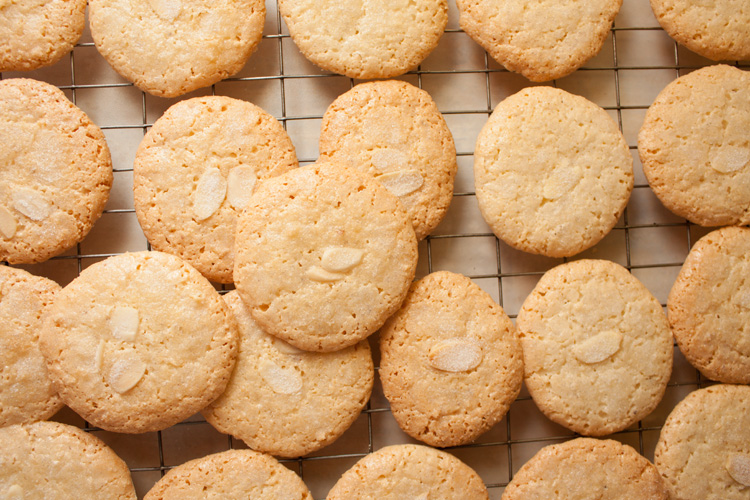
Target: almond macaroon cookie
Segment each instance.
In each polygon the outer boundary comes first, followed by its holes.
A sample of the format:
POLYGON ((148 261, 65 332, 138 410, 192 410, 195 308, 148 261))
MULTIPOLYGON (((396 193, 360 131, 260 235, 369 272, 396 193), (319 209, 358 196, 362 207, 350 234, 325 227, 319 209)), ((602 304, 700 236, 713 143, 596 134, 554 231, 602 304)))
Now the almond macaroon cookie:
POLYGON ((339 350, 355 344, 377 330, 402 304, 416 271, 417 257, 417 239, 409 217, 398 198, 369 175, 330 161, 321 161, 266 180, 258 185, 246 209, 240 216, 236 238, 234 278, 237 290, 256 321, 264 331, 304 350, 327 352, 339 350))
POLYGON ((673 409, 662 428, 655 450, 655 464, 670 489, 674 499, 687 500, 719 499, 724 500, 747 500, 750 490, 750 385, 714 385, 691 393, 673 409))
POLYGON ((327 495, 326 500, 417 499, 489 500, 488 492, 482 480, 475 471, 451 454, 421 445, 406 444, 388 446, 366 456, 357 462, 352 468, 345 472, 327 495))
POLYGON ((102 131, 57 88, 44 82, 28 79, 10 79, 0 81, 0 195, 0 261, 7 261, 12 264, 41 262, 61 253, 82 240, 100 216, 108 199, 113 177, 111 157, 102 131))
POLYGON ((279 11, 287 25, 292 39, 304 56, 322 69, 359 79, 388 78, 400 75, 416 67, 438 44, 447 23, 448 2, 444 0, 381 0, 373 2, 343 2, 336 0, 279 0, 279 11))
POLYGON ((319 353, 303 351, 263 332, 256 324, 236 291, 232 291, 223 296, 238 323, 240 338, 237 364, 225 392, 202 412, 208 422, 218 430, 242 440, 252 449, 282 457, 298 457, 319 449, 333 442, 352 425, 369 399, 374 381, 374 369, 369 344, 365 341, 333 353, 319 353))
POLYGON ((237 218, 248 202, 258 181, 287 171, 298 166, 294 146, 280 123, 260 108, 248 102, 222 96, 209 96, 180 101, 171 107, 157 120, 141 142, 134 163, 134 200, 136 213, 142 228, 153 249, 179 255, 210 280, 222 283, 231 283, 234 263, 234 238, 237 218))
POLYGON ((583 435, 600 436, 623 430, 649 414, 661 400, 671 373, 673 354, 673 339, 662 307, 645 286, 620 265, 605 260, 579 260, 558 266, 546 272, 523 304, 517 318, 517 324, 523 348, 525 383, 536 405, 551 420, 583 435))
POLYGON ((563 77, 573 72, 597 54, 601 49, 622 3, 622 0, 591 0, 584 2, 573 0, 551 1, 515 0, 457 0, 460 27, 497 61, 509 70, 521 74, 532 81, 541 82, 563 77))
POLYGON ((750 137, 747 133, 750 128, 750 73, 728 65, 718 65, 702 68, 676 79, 663 89, 649 108, 638 136, 638 150, 648 182, 657 196, 666 207, 677 215, 702 226, 744 225, 750 223, 750 137))
POLYGON ((114 256, 92 265, 59 292, 47 313, 41 335, 41 348, 54 384, 64 402, 90 423, 106 430, 125 433, 139 433, 164 429, 198 412, 222 393, 234 367, 237 348, 237 334, 235 321, 218 293, 200 273, 177 257, 159 252, 137 252, 114 256))
POLYGON ((502 419, 519 393, 523 379, 523 358, 520 342, 513 324, 501 307, 484 291, 465 276, 445 271, 430 274, 413 285, 402 308, 381 328, 380 339, 381 358, 379 372, 385 396, 389 400, 392 413, 401 428, 412 437, 436 447, 455 446, 471 442, 502 419))
POLYGON ((457 171, 456 150, 452 135, 437 106, 427 92, 402 81, 390 80, 364 83, 341 95, 330 105, 323 117, 320 139, 320 156, 356 168, 373 176, 399 198, 409 213, 418 239, 424 239, 442 220, 452 199, 454 180, 457 171))
POLYGON ((71 51, 80 38, 84 28, 86 0, 57 0, 41 2, 37 0, 9 0, 0 4, 0 40, 4 41, 0 47, 0 71, 28 71, 53 64, 71 51))
POLYGON ((571 256, 593 246, 606 236, 618 220, 628 201, 633 185, 632 157, 622 133, 606 111, 584 98, 551 87, 539 86, 524 89, 500 102, 481 131, 475 147, 474 168, 476 195, 482 215, 499 239, 522 251, 553 257, 571 256))
POLYGON ((533 499, 564 500, 581 498, 603 500, 669 500, 669 492, 655 466, 631 447, 614 440, 600 440, 589 438, 578 438, 569 441, 544 447, 516 473, 502 495, 502 500, 528 500, 533 499))
POLYGON ((670 292, 667 305, 669 322, 680 349, 690 363, 709 379, 726 383, 750 384, 750 280, 750 227, 725 227, 709 233, 696 242, 687 257, 670 292))
POLYGON ((22 270, 0 265, 0 427, 46 419, 55 414, 63 405, 51 383, 43 357, 39 349, 39 335, 45 309, 49 307, 60 287, 57 283, 46 278, 35 276, 22 270))
POLYGON ((230 450, 189 461, 167 472, 163 478, 159 480, 145 496, 143 500, 199 500, 219 498, 234 499, 244 498, 262 500, 313 500, 312 495, 299 476, 270 456, 250 450, 230 450))
POLYGON ((31 424, 20 424, 0 429, 0 497, 10 500, 21 499, 56 499, 63 500, 86 499, 136 500, 136 495, 128 467, 108 446, 95 436, 76 427, 56 422, 38 422, 31 424))
POLYGON ((199 88, 209 86, 240 71, 260 41, 265 19, 265 4, 263 0, 198 0, 187 2, 176 0, 92 0, 88 3, 91 33, 98 51, 118 73, 141 89, 156 96, 175 97, 199 88))

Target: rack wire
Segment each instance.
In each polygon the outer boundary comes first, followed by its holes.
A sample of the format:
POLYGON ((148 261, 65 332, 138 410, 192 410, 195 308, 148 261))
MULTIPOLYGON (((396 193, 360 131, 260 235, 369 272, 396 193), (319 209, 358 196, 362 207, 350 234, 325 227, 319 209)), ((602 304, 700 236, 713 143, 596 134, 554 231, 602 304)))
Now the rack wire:
MULTIPOLYGON (((602 52, 574 74, 551 84, 591 99, 609 112, 623 131, 635 160, 636 181, 631 200, 620 222, 600 244, 578 256, 609 259, 622 264, 647 285, 664 306, 669 289, 693 242, 707 232, 667 212, 654 197, 641 172, 634 138, 646 110, 658 91, 675 77, 712 62, 696 56, 669 39, 653 18, 647 0, 626 0, 602 52)), ((457 13, 451 0, 448 28, 434 54, 402 78, 428 91, 434 97, 456 139, 459 169, 452 205, 444 222, 421 244, 418 277, 439 269, 468 274, 515 318, 521 303, 544 272, 565 260, 526 255, 498 241, 483 221, 477 209, 471 174, 474 140, 498 101, 531 83, 499 66, 458 27, 457 13)), ((89 236, 74 249, 43 264, 20 266, 66 285, 91 263, 124 252, 149 248, 136 220, 132 202, 132 159, 142 136, 174 99, 155 98, 140 91, 108 69, 87 33, 68 58, 50 68, 27 73, 0 73, 0 78, 31 77, 57 85, 103 129, 113 154, 115 181, 110 202, 89 236)), ((184 97, 211 93, 243 98, 259 105, 278 118, 293 139, 302 165, 316 160, 319 123, 329 102, 359 82, 348 78, 322 72, 303 59, 289 37, 274 0, 267 0, 267 20, 261 45, 241 74, 184 97)), ((103 439, 128 463, 140 498, 170 468, 191 459, 231 448, 244 448, 243 442, 218 433, 198 415, 163 431, 141 435, 120 435, 93 428, 67 408, 54 418, 86 429, 103 439)), ((543 417, 524 390, 503 420, 473 444, 447 449, 478 471, 493 499, 499 499, 505 486, 522 464, 544 445, 569 439, 575 435, 543 417)), ((323 498, 339 476, 362 457, 386 445, 413 441, 398 429, 377 381, 371 400, 352 428, 333 445, 303 458, 281 461, 306 481, 315 498, 323 498)), ((631 445, 651 460, 659 431, 669 411, 689 392, 710 383, 686 362, 675 345, 675 366, 663 401, 653 414, 626 430, 609 437, 631 445)), ((371 341, 377 367, 377 343, 374 337, 371 341)))

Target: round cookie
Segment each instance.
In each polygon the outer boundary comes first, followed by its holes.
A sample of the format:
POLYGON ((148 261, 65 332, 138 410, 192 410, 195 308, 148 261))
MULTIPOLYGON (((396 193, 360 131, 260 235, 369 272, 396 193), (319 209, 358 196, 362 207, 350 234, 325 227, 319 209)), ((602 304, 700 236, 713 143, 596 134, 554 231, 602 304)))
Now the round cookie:
POLYGON ((341 95, 330 105, 323 117, 320 138, 320 156, 360 170, 373 176, 398 197, 409 213, 418 239, 424 239, 442 220, 452 199, 454 179, 457 171, 456 152, 452 134, 434 102, 427 92, 402 81, 390 80, 364 83, 341 95))
POLYGON ((100 129, 56 87, 43 82, 27 79, 10 79, 0 81, 0 175, 4 182, 0 183, 0 259, 13 264, 41 262, 61 253, 83 239, 102 212, 109 195, 113 177, 111 159, 104 136, 100 129))
POLYGON ((128 467, 115 453, 98 438, 78 428, 57 422, 38 422, 31 424, 21 424, 0 429, 0 497, 8 500, 27 498, 31 499, 70 500, 94 498, 117 500, 136 500, 136 495, 128 467))
POLYGON ((211 280, 222 283, 231 283, 234 260, 234 236, 237 218, 248 202, 257 182, 298 166, 294 146, 280 123, 260 108, 248 102, 221 96, 208 96, 181 101, 171 107, 157 120, 141 142, 134 163, 134 198, 136 214, 147 238, 155 250, 163 251, 180 256, 211 280))
POLYGON ((237 348, 236 323, 218 293, 200 273, 177 257, 159 252, 137 252, 118 255, 92 265, 58 293, 46 316, 40 338, 40 345, 54 384, 64 402, 91 424, 113 432, 137 433, 161 430, 198 412, 222 393, 234 367, 237 348))
POLYGON ((670 500, 668 490, 655 466, 631 447, 614 440, 600 440, 589 438, 578 438, 569 441, 544 447, 516 473, 502 495, 502 500, 522 500, 535 499, 562 500, 581 498, 603 500, 670 500))
POLYGON ((0 4, 0 40, 4 40, 0 48, 0 71, 28 71, 53 64, 71 51, 80 38, 84 28, 86 0, 56 0, 48 1, 28 0, 10 0, 0 4))
POLYGON ((319 449, 333 442, 347 430, 356 419, 369 399, 374 381, 374 368, 369 345, 366 341, 334 353, 313 353, 300 350, 263 332, 256 324, 236 290, 223 296, 238 323, 240 336, 238 360, 225 392, 202 412, 208 422, 218 430, 242 440, 252 449, 282 457, 298 457, 319 449))
POLYGON ((676 41, 690 50, 715 61, 722 60, 750 60, 750 10, 745 0, 720 0, 709 2, 698 2, 686 0, 651 0, 650 4, 657 19, 665 31, 676 41))
POLYGON ((267 180, 259 185, 238 222, 234 276, 238 292, 263 330, 301 349, 325 352, 336 351, 355 344, 377 330, 401 305, 416 271, 417 255, 417 240, 408 215, 398 199, 370 176, 329 161, 321 161, 267 180))
POLYGON ((621 5, 623 0, 591 0, 584 2, 573 0, 555 1, 507 0, 457 0, 460 27, 476 42, 480 45, 498 62, 510 71, 519 73, 533 82, 543 82, 563 77, 575 71, 600 51, 621 5))
POLYGON ((314 500, 301 478, 270 456, 250 450, 230 450, 189 461, 167 472, 165 476, 157 482, 145 496, 143 500, 173 500, 236 499, 244 498, 262 500, 314 500))
POLYGON ((750 387, 742 385, 716 385, 692 392, 673 409, 662 428, 655 450, 655 464, 667 484, 671 488, 672 498, 687 500, 719 499, 726 500, 747 500, 750 489, 750 387))
POLYGON ((382 0, 375 2, 342 2, 335 0, 279 0, 279 10, 288 27, 291 38, 305 57, 321 68, 353 78, 365 79, 374 78, 388 78, 400 75, 420 64, 438 44, 447 23, 447 0, 382 0))
POLYGON ((750 73, 730 66, 718 65, 696 70, 673 81, 662 90, 648 110, 638 136, 638 149, 644 172, 653 191, 664 205, 677 215, 702 226, 742 225, 750 223, 750 139, 746 133, 750 128, 750 73))
POLYGON ((91 33, 98 51, 118 73, 141 89, 155 96, 175 97, 196 89, 209 86, 240 71, 260 42, 265 18, 265 4, 263 0, 197 0, 189 2, 174 0, 89 0, 89 13, 91 33))
POLYGON ((601 436, 622 430, 649 414, 661 400, 672 371, 673 343, 666 317, 659 303, 642 284, 624 268, 612 262, 601 260, 580 260, 560 265, 546 272, 523 304, 517 318, 517 324, 523 348, 525 383, 535 403, 545 415, 553 421, 583 435, 601 436))
POLYGON ((625 208, 633 186, 632 156, 617 125, 604 110, 584 98, 554 88, 541 86, 524 89, 500 102, 481 131, 475 147, 474 168, 476 195, 482 215, 497 236, 510 245, 522 251, 554 257, 570 256, 592 247, 608 234, 625 208))
POLYGON ((696 242, 688 255, 672 288, 667 303, 669 322, 680 349, 690 363, 709 379, 727 383, 750 384, 750 333, 747 326, 750 322, 750 227, 725 227, 709 233, 696 242))
POLYGON ((45 362, 38 345, 43 313, 61 287, 49 279, 35 276, 22 270, 0 265, 0 427, 46 419, 55 414, 63 405, 49 378, 45 362))
POLYGON ((380 499, 385 500, 410 499, 429 499, 474 500, 489 499, 487 489, 475 471, 454 456, 442 451, 419 445, 406 444, 388 446, 362 458, 354 466, 344 473, 327 495, 326 500, 359 500, 380 499))
POLYGON ((412 437, 436 447, 455 446, 471 442, 501 420, 520 391, 523 378, 523 358, 520 343, 513 324, 503 310, 491 297, 468 278, 458 274, 443 271, 430 274, 413 285, 402 307, 381 329, 380 338, 381 359, 379 373, 384 393, 390 404, 392 413, 401 428, 412 437))

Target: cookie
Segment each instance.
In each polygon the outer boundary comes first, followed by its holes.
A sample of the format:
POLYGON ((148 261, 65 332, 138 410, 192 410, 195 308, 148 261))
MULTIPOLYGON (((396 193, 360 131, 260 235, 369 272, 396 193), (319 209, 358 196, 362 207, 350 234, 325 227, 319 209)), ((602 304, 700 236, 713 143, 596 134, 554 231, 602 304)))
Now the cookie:
POLYGON ((747 500, 750 489, 750 387, 742 385, 716 385, 692 392, 673 409, 662 428, 655 450, 655 464, 667 484, 671 488, 672 498, 687 500, 719 499, 726 500, 747 500))
POLYGON ((95 498, 118 500, 136 500, 136 495, 128 467, 115 453, 98 438, 78 428, 57 422, 39 422, 30 424, 20 424, 0 429, 0 497, 7 499, 42 499, 69 500, 95 498))
POLYGON ((353 78, 365 79, 374 78, 389 78, 403 74, 419 65, 438 44, 447 23, 447 0, 416 0, 409 2, 398 0, 383 0, 376 2, 340 2, 336 0, 279 0, 278 5, 280 13, 288 27, 291 38, 305 57, 321 68, 353 78))
POLYGON ((243 498, 263 500, 314 500, 301 478, 270 456, 250 450, 229 450, 189 461, 167 472, 165 476, 157 482, 145 496, 143 500, 196 500, 220 498, 235 499, 243 498))
POLYGON ((237 346, 236 324, 218 293, 196 270, 177 257, 159 252, 138 252, 119 255, 91 265, 58 293, 46 316, 40 336, 40 345, 54 384, 64 402, 91 424, 113 432, 137 433, 161 430, 196 413, 221 394, 229 380, 235 361, 237 346))
POLYGON ((32 275, 25 271, 5 266, 0 266, 0 368, 0 427, 46 419, 55 414, 63 405, 49 378, 44 359, 38 347, 39 336, 44 310, 49 306, 60 286, 48 279, 32 275))
POLYGON ((240 71, 260 42, 265 18, 265 4, 263 0, 200 0, 189 2, 173 0, 92 0, 88 3, 91 33, 97 50, 118 73, 144 91, 156 96, 175 97, 196 89, 209 86, 240 71))
POLYGON ((409 213, 418 239, 424 239, 442 220, 452 199, 454 180, 457 171, 456 150, 452 135, 437 106, 427 92, 402 81, 390 80, 360 84, 337 98, 329 107, 323 117, 320 138, 320 156, 360 170, 373 176, 398 197, 409 213))
POLYGON ((327 495, 326 500, 413 499, 428 499, 477 500, 489 498, 485 485, 475 471, 451 454, 425 446, 406 444, 385 447, 361 459, 350 469, 344 473, 327 495))
POLYGON ((100 216, 108 199, 113 177, 111 158, 104 136, 100 129, 56 87, 39 81, 27 79, 9 79, 0 81, 0 175, 4 182, 0 183, 0 261, 5 260, 12 264, 41 262, 61 253, 82 240, 100 216))
POLYGON ((715 2, 695 2, 683 0, 650 0, 651 7, 660 25, 673 39, 690 50, 714 61, 725 60, 750 60, 750 11, 745 0, 719 0, 715 2))
POLYGON ((604 110, 584 98, 550 87, 531 87, 522 90, 499 103, 480 133, 475 147, 474 168, 476 195, 482 215, 497 236, 508 244, 522 251, 553 257, 571 256, 593 246, 606 236, 618 220, 628 201, 633 185, 632 155, 617 125, 604 110))
POLYGON ((282 457, 298 457, 319 449, 333 442, 345 432, 356 419, 369 399, 374 381, 374 368, 369 346, 366 341, 334 353, 314 353, 300 350, 263 332, 256 324, 235 290, 223 296, 238 323, 240 338, 237 364, 225 392, 202 412, 208 422, 218 430, 242 440, 252 449, 282 457))
POLYGON ((470 37, 487 51, 490 56, 509 70, 520 74, 534 82, 548 81, 566 76, 583 65, 600 51, 621 5, 623 0, 593 0, 582 3, 575 0, 548 2, 525 0, 457 0, 460 26, 470 37))
POLYGON ((569 441, 544 447, 516 473, 502 495, 502 500, 521 500, 536 499, 561 500, 577 498, 595 498, 599 500, 669 500, 668 490, 655 466, 631 447, 614 440, 600 440, 589 438, 579 438, 569 441))
POLYGON ((519 393, 523 379, 523 360, 520 343, 514 326, 503 310, 491 297, 468 278, 458 274, 444 271, 430 274, 413 285, 401 309, 389 319, 380 334, 381 357, 379 375, 394 418, 407 434, 432 446, 455 446, 471 442, 501 420, 519 393))
POLYGON ((294 146, 280 123, 260 108, 248 102, 221 96, 209 96, 180 101, 171 107, 157 120, 141 142, 134 163, 134 198, 136 214, 145 234, 153 249, 179 255, 209 279, 221 283, 231 283, 234 260, 234 236, 237 218, 246 205, 258 181, 284 172, 298 166, 294 146))
POLYGON ((688 361, 709 379, 727 383, 750 384, 750 334, 745 327, 750 321, 750 228, 726 227, 709 233, 696 242, 687 257, 670 292, 667 305, 669 322, 678 345, 688 361))
POLYGON ((744 225, 750 223, 750 140, 747 135, 750 124, 750 73, 730 66, 718 65, 699 69, 675 80, 662 90, 648 110, 638 136, 638 150, 646 177, 655 194, 666 207, 677 215, 702 226, 744 225))
POLYGON ((59 0, 44 2, 33 0, 9 0, 0 4, 0 40, 4 41, 0 47, 0 71, 27 71, 54 64, 71 51, 80 38, 84 28, 86 0, 59 0))
POLYGON ((583 435, 601 436, 622 430, 649 414, 661 400, 671 373, 673 353, 673 343, 666 317, 659 303, 644 286, 624 268, 612 262, 601 260, 580 260, 560 265, 545 273, 523 304, 517 318, 517 324, 523 348, 525 383, 535 403, 545 415, 553 421, 583 435))
POLYGON ((257 187, 246 209, 239 218, 236 237, 234 278, 237 290, 261 329, 303 350, 330 352, 353 345, 377 330, 401 305, 416 271, 417 255, 417 240, 408 215, 396 196, 368 175, 329 161, 321 161, 266 180, 257 187))

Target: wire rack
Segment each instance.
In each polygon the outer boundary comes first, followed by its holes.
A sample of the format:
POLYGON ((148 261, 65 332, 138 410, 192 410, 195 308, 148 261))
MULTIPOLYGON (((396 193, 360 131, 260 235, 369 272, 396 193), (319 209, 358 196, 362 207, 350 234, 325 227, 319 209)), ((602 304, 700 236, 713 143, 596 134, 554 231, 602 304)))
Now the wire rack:
MULTIPOLYGON (((711 63, 677 45, 660 28, 650 11, 648 0, 626 0, 601 53, 572 75, 550 84, 583 96, 605 108, 620 125, 635 159, 636 181, 631 200, 620 222, 600 244, 576 257, 603 258, 623 264, 651 290, 662 304, 693 242, 708 231, 668 213, 650 191, 637 158, 636 135, 648 106, 663 87, 677 76, 711 63)), ((455 137, 459 167, 452 205, 443 223, 421 244, 418 277, 440 269, 467 274, 505 308, 512 319, 543 272, 565 260, 523 254, 497 240, 481 218, 474 194, 472 172, 473 142, 498 101, 531 83, 499 66, 459 28, 455 4, 450 0, 449 25, 435 52, 403 79, 428 91, 436 101, 455 137)), ((149 248, 134 214, 132 195, 132 161, 139 142, 154 121, 178 99, 161 99, 143 93, 113 72, 97 52, 87 31, 70 56, 52 67, 28 73, 0 73, 0 78, 30 77, 56 84, 104 130, 113 156, 115 182, 105 213, 86 239, 68 252, 43 264, 20 266, 35 274, 47 276, 65 286, 86 267, 109 256, 149 248)), ((323 72, 306 61, 297 51, 279 15, 275 0, 267 0, 267 15, 263 41, 239 75, 184 97, 218 93, 248 100, 264 108, 283 123, 295 144, 301 164, 315 161, 321 118, 328 104, 358 81, 323 72)), ((54 418, 87 429, 108 443, 129 465, 140 498, 167 470, 188 460, 232 448, 246 447, 242 442, 217 432, 198 415, 161 432, 125 436, 93 428, 67 408, 54 418)), ((477 470, 494 500, 499 498, 512 475, 541 447, 575 437, 573 433, 545 419, 524 389, 505 419, 472 444, 447 450, 477 470)), ((300 475, 317 498, 323 498, 339 476, 360 458, 386 445, 414 441, 399 430, 377 381, 372 398, 352 428, 336 442, 312 455, 282 462, 300 475)), ((709 383, 685 361, 675 346, 675 366, 663 402, 650 416, 628 429, 609 437, 631 445, 651 460, 662 424, 674 405, 689 392, 709 383)), ((378 361, 376 338, 371 338, 376 365, 378 361)))

